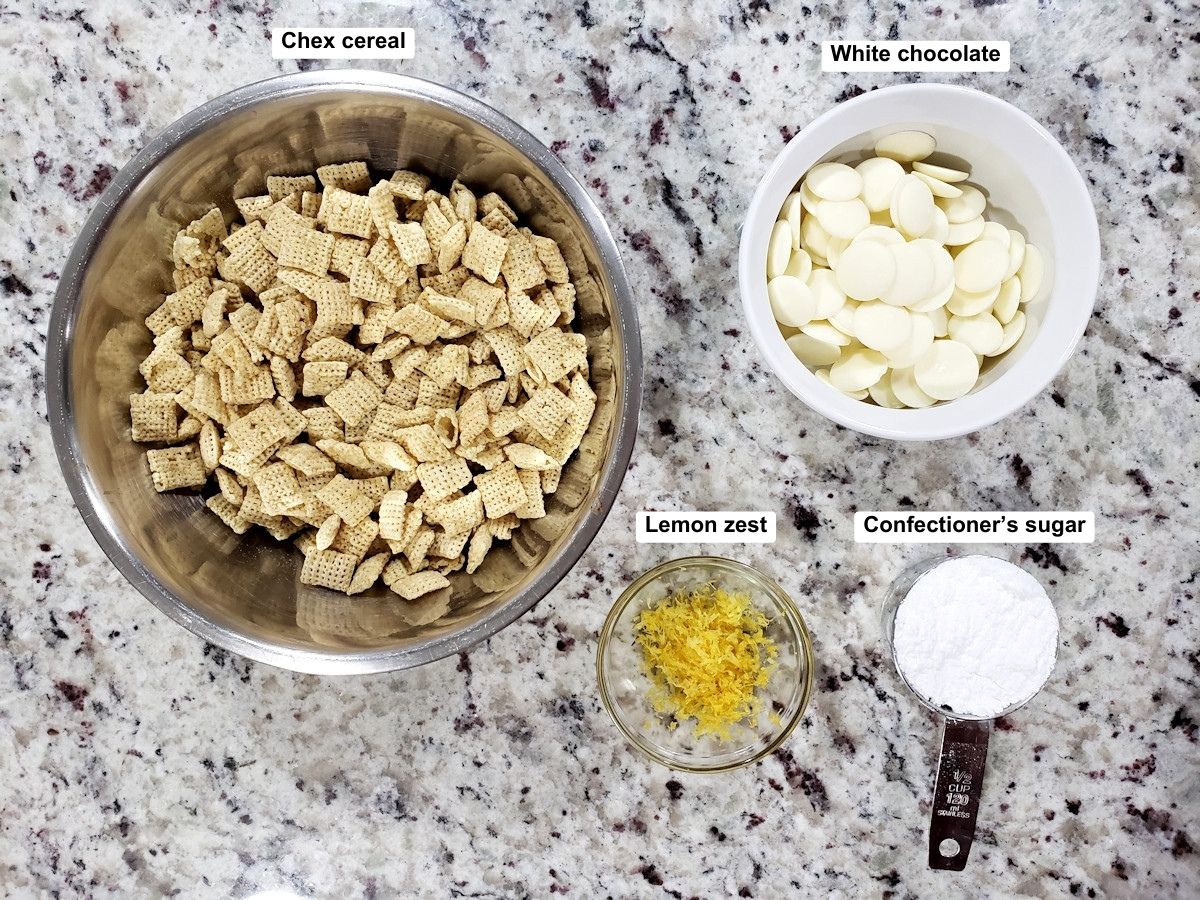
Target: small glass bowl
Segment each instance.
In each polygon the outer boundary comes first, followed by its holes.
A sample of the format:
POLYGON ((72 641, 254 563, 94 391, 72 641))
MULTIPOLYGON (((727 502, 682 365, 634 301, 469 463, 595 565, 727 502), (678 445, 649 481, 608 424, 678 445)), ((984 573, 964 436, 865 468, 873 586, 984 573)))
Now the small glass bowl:
POLYGON ((621 594, 609 613, 602 630, 597 653, 597 672, 602 702, 621 732, 637 749, 656 762, 677 770, 700 773, 729 771, 756 761, 783 745, 803 716, 812 692, 814 662, 810 636, 795 603, 774 582, 746 564, 718 557, 689 557, 669 561, 643 574, 621 594), (711 582, 732 593, 744 593, 770 618, 766 633, 778 647, 777 664, 766 686, 757 692, 763 703, 756 726, 740 722, 726 741, 711 735, 695 736, 693 720, 677 721, 670 715, 657 712, 649 700, 651 681, 643 672, 641 654, 635 643, 634 627, 639 612, 677 592, 694 589, 711 582))

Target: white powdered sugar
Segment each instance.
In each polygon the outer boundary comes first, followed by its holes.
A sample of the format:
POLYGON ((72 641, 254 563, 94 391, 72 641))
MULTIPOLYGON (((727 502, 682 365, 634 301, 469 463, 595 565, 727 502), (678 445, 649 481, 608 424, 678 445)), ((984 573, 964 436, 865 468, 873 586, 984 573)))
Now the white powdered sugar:
POLYGON ((911 688, 932 705, 952 714, 984 719, 995 716, 1033 697, 1049 677, 1055 664, 1059 621, 1049 598, 1039 581, 1023 569, 997 558, 975 555, 945 561, 921 576, 901 602, 896 613, 893 640, 896 663, 911 688))

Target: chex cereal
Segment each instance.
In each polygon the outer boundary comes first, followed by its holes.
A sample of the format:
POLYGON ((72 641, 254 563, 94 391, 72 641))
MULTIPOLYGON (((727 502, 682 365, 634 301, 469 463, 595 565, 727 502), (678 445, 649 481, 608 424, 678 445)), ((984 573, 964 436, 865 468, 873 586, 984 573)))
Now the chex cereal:
POLYGON ((441 194, 422 173, 405 170, 374 176, 364 160, 318 167, 316 173, 273 173, 248 192, 182 227, 170 247, 174 283, 145 321, 154 345, 139 367, 147 389, 129 396, 131 439, 147 445, 146 468, 156 491, 200 490, 209 509, 237 535, 258 527, 277 540, 293 540, 303 557, 299 582, 351 594, 390 589, 406 603, 405 619, 416 625, 448 613, 454 578, 476 574, 496 542, 510 540, 526 521, 546 516, 545 497, 557 491, 564 462, 579 448, 598 403, 589 385, 588 340, 573 330, 577 289, 559 244, 524 227, 513 208, 496 192, 476 193, 457 180, 441 194))

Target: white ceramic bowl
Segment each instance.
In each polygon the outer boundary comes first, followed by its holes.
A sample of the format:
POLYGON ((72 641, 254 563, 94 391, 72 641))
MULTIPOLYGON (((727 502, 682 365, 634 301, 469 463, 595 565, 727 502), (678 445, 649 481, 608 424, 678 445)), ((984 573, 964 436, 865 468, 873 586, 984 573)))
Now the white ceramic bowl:
POLYGON ((1010 104, 979 91, 942 84, 908 84, 874 91, 838 105, 815 120, 785 146, 757 187, 742 231, 739 258, 740 290, 751 333, 771 368, 793 394, 823 415, 853 430, 898 440, 931 440, 963 435, 992 424, 1025 404, 1047 386, 1073 353, 1091 317, 1099 275, 1100 250, 1097 220, 1084 180, 1061 145, 1041 125, 1010 104), (965 397, 925 409, 891 410, 851 398, 819 380, 790 350, 774 319, 767 296, 766 255, 769 236, 784 201, 812 165, 824 161, 858 162, 866 158, 878 137, 905 129, 925 130, 937 139, 937 156, 968 164, 972 181, 990 197, 988 217, 1020 231, 1043 252, 1047 267, 1040 292, 1025 308, 1028 328, 1016 347, 984 369, 979 384, 965 397))

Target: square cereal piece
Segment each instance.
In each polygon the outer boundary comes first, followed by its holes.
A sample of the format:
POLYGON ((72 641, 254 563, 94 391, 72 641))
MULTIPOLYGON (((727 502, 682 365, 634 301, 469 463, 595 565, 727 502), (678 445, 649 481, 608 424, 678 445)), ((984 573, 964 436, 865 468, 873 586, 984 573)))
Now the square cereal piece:
POLYGON ((574 405, 568 397, 551 384, 538 389, 520 409, 519 413, 524 421, 545 438, 552 439, 572 412, 574 405))
POLYGON ((381 552, 368 557, 356 568, 354 575, 346 592, 351 595, 356 595, 364 592, 373 586, 379 579, 390 558, 390 554, 386 552, 381 552))
POLYGON ((383 394, 377 386, 361 372, 355 371, 347 381, 326 395, 326 404, 336 412, 348 426, 357 425, 383 402, 383 394))
POLYGON ((427 520, 442 527, 447 533, 458 533, 471 530, 483 523, 485 519, 481 492, 474 491, 459 498, 439 505, 425 516, 427 520))
POLYGON ((528 338, 533 335, 543 316, 543 309, 527 295, 523 293, 510 293, 508 299, 510 314, 510 326, 523 337, 528 338))
POLYGON ((513 443, 503 448, 505 454, 519 470, 526 470, 543 471, 558 468, 558 463, 542 450, 531 445, 520 443, 513 443))
POLYGON ((276 204, 264 215, 265 228, 260 240, 272 255, 279 256, 282 243, 292 229, 297 228, 308 230, 315 229, 317 224, 315 219, 305 217, 282 204, 276 204))
POLYGON ((430 555, 447 559, 455 559, 463 552, 471 535, 470 531, 454 534, 445 532, 441 532, 435 535, 435 540, 430 549, 430 555))
POLYGON ((226 438, 237 445, 238 449, 252 458, 259 455, 270 447, 287 438, 290 433, 290 428, 287 421, 277 408, 269 404, 264 404, 230 423, 226 429, 226 438))
POLYGON ((549 495, 556 492, 561 478, 562 470, 560 466, 556 468, 547 470, 541 473, 542 479, 541 488, 544 495, 549 495))
POLYGON ((212 207, 201 217, 189 223, 184 232, 188 236, 202 239, 207 238, 215 240, 222 240, 227 234, 227 230, 223 215, 218 207, 212 207))
POLYGON ((501 271, 510 292, 521 292, 544 284, 546 280, 546 273, 539 259, 533 243, 525 235, 518 232, 508 238, 508 248, 501 266, 501 271))
POLYGON ((281 239, 278 265, 302 270, 323 277, 328 271, 335 241, 334 235, 305 228, 292 226, 281 239))
POLYGON ((505 299, 505 291, 502 287, 490 284, 474 276, 470 276, 463 284, 457 295, 461 299, 471 303, 475 309, 474 321, 482 324, 490 320, 498 303, 505 299))
POLYGON ((379 527, 375 520, 368 516, 354 526, 342 524, 329 548, 335 551, 344 553, 352 557, 356 564, 364 557, 379 534, 379 527))
POLYGON ((458 457, 453 457, 444 461, 423 463, 417 466, 417 475, 426 496, 434 500, 444 499, 469 484, 472 479, 472 473, 466 461, 458 457))
POLYGON ((208 479, 197 443, 190 443, 182 446, 146 451, 146 456, 155 490, 159 492, 169 491, 187 487, 202 487, 208 479))
POLYGON ((344 438, 343 424, 337 414, 333 410, 323 406, 316 406, 302 411, 306 421, 306 430, 311 440, 318 441, 329 439, 340 440, 344 438))
POLYGON ((305 362, 304 371, 304 381, 300 389, 301 394, 307 397, 321 397, 330 394, 345 384, 349 375, 350 367, 344 362, 305 362))
POLYGON ((365 196, 351 193, 339 188, 331 188, 323 192, 320 215, 324 220, 327 231, 364 238, 371 237, 374 227, 369 198, 365 196))
POLYGON ((518 230, 511 220, 510 220, 498 210, 493 210, 482 218, 478 224, 506 238, 518 233, 518 230))
POLYGON ((485 216, 495 210, 500 211, 509 221, 514 222, 517 220, 517 214, 504 200, 500 195, 494 192, 490 192, 478 199, 478 212, 485 216))
POLYGON ((304 499, 292 468, 282 462, 275 462, 264 466, 255 473, 252 479, 259 492, 263 508, 268 514, 281 515, 303 504, 304 499))
MULTIPOLYGON (((378 344, 386 339, 389 333, 389 321, 396 310, 394 306, 386 303, 369 303, 364 314, 364 322, 359 326, 358 337, 358 343, 362 345, 378 344)), ((404 336, 405 346, 412 341, 404 336)))
POLYGON ((399 215, 396 208, 395 198, 387 181, 382 181, 367 190, 368 199, 374 225, 377 232, 382 236, 389 235, 389 225, 399 221, 399 215))
POLYGON ((426 233, 419 223, 394 223, 389 226, 390 235, 400 257, 407 266, 414 267, 431 262, 433 258, 432 250, 426 233))
POLYGON ((432 312, 446 320, 460 322, 473 327, 476 323, 474 304, 467 300, 456 297, 443 295, 434 291, 427 291, 423 302, 432 312))
POLYGON ((388 182, 390 189, 394 195, 413 202, 421 200, 429 186, 430 180, 427 176, 407 170, 400 170, 393 173, 388 182))
POLYGON ((352 192, 359 193, 367 190, 371 184, 369 172, 366 162, 361 161, 353 161, 344 163, 327 165, 318 167, 316 172, 317 177, 325 188, 338 188, 352 192))
POLYGON ((566 324, 570 323, 575 317, 576 288, 570 282, 562 284, 554 284, 551 289, 552 295, 560 310, 559 322, 566 324))
POLYGON ((351 584, 357 561, 353 556, 332 550, 314 550, 310 553, 306 554, 299 581, 306 585, 319 586, 347 593, 351 584))
POLYGON ((342 235, 334 235, 334 244, 329 267, 329 271, 349 277, 351 273, 351 266, 354 259, 364 257, 368 255, 371 245, 368 241, 342 235))
POLYGON ((471 535, 467 556, 466 571, 470 574, 477 570, 490 550, 493 542, 492 532, 484 526, 476 529, 471 535))
POLYGON ((457 217, 465 222, 475 222, 477 218, 477 200, 475 194, 459 181, 455 180, 450 188, 449 200, 457 217))
POLYGON ((421 463, 448 460, 453 454, 442 443, 437 434, 429 424, 421 424, 396 430, 396 437, 402 445, 417 461, 421 463))
POLYGON ((441 387, 434 379, 426 377, 422 380, 418 388, 417 407, 426 406, 436 409, 449 408, 455 408, 461 391, 457 384, 452 384, 446 387, 441 387))
POLYGON ((276 262, 260 241, 255 240, 241 245, 219 264, 218 269, 224 279, 243 285, 257 293, 269 288, 275 280, 278 270, 276 262))
POLYGON ((506 378, 514 378, 524 371, 526 363, 524 351, 525 343, 515 330, 507 326, 485 332, 484 337, 491 346, 504 372, 506 378))
POLYGON ((528 501, 526 491, 514 465, 509 460, 491 470, 475 475, 474 480, 483 503, 488 519, 495 518, 514 512, 528 501))
POLYGON ((320 209, 322 195, 318 192, 303 191, 301 195, 301 203, 300 214, 308 218, 316 219, 320 209))
POLYGON ((222 443, 219 429, 212 420, 206 420, 201 426, 198 439, 200 453, 206 472, 211 473, 218 468, 222 447, 222 443))
POLYGON ((263 221, 254 221, 241 228, 236 229, 221 240, 221 245, 227 250, 232 253, 245 246, 260 241, 265 231, 263 221))
POLYGON ((407 502, 407 495, 406 491, 392 490, 385 494, 380 502, 379 511, 379 534, 382 538, 390 540, 402 540, 405 536, 405 526, 408 511, 407 502))
POLYGON ((278 395, 289 401, 294 400, 297 392, 297 382, 294 368, 288 360, 281 356, 272 356, 269 363, 269 369, 278 395))
POLYGON ((422 526, 404 551, 406 557, 411 570, 417 571, 423 568, 426 556, 435 539, 435 535, 432 529, 422 526))
POLYGON ((162 305, 167 309, 173 324, 185 328, 201 320, 210 289, 211 282, 207 279, 201 279, 191 283, 182 289, 166 296, 162 305))
POLYGON ((369 459, 358 445, 344 441, 333 439, 322 439, 317 442, 318 448, 327 455, 336 463, 348 470, 354 475, 372 470, 373 466, 369 459))
POLYGON ((366 357, 365 353, 342 339, 331 337, 327 337, 314 342, 304 349, 302 356, 305 361, 336 361, 345 362, 352 367, 361 363, 366 357))
POLYGON ((276 453, 277 457, 297 471, 306 476, 315 477, 324 475, 333 476, 336 471, 336 466, 328 457, 317 448, 308 443, 297 443, 280 448, 276 453))
POLYGON ((220 393, 222 401, 230 406, 254 405, 264 400, 272 399, 275 395, 275 385, 268 366, 262 365, 236 370, 222 368, 219 374, 220 393))
POLYGON ((374 503, 361 489, 357 484, 339 473, 315 494, 316 498, 331 508, 348 525, 356 525, 369 515, 374 508, 374 503))
POLYGON ((179 410, 173 392, 156 393, 151 391, 129 395, 132 440, 136 442, 170 442, 175 440, 177 435, 179 410))
POLYGON ((440 573, 429 571, 423 571, 411 575, 403 576, 390 585, 391 589, 405 599, 410 601, 439 590, 449 587, 450 582, 440 573))
POLYGON ((438 339, 447 322, 418 304, 410 304, 398 310, 392 317, 388 325, 393 331, 409 336, 416 344, 427 345, 438 339))
POLYGON ((272 175, 266 177, 266 186, 269 194, 273 201, 279 201, 290 195, 307 191, 316 192, 316 179, 311 175, 294 176, 272 175))
POLYGON ((462 382, 463 386, 469 389, 473 389, 501 377, 501 371, 496 365, 470 365, 466 375, 462 382))
POLYGON ((222 494, 215 494, 207 500, 205 505, 225 523, 231 530, 240 535, 248 531, 253 524, 240 515, 238 506, 231 502, 222 494))
POLYGON ((389 481, 387 475, 379 475, 377 476, 360 478, 355 480, 360 488, 372 501, 376 508, 389 489, 389 481))
POLYGON ((415 274, 415 270, 405 262, 392 242, 388 240, 380 239, 373 244, 367 258, 379 273, 396 287, 402 286, 415 274))
POLYGON ((472 393, 464 403, 457 409, 457 421, 459 432, 459 439, 462 444, 471 445, 475 443, 476 439, 486 431, 489 425, 489 412, 486 397, 483 393, 477 391, 472 393))
POLYGON ((265 355, 254 336, 263 315, 252 304, 245 304, 229 314, 228 319, 233 330, 246 348, 250 360, 256 364, 263 361, 265 355))
POLYGON ((580 336, 569 334, 556 328, 550 328, 538 335, 523 349, 529 362, 550 382, 557 382, 575 370, 583 368, 587 363, 586 342, 575 340, 580 336))
POLYGON ((244 222, 248 223, 261 218, 267 209, 271 208, 275 201, 270 195, 260 195, 245 198, 235 199, 234 203, 242 217, 244 222))
POLYGON ((396 298, 396 290, 393 284, 380 274, 368 258, 357 258, 352 261, 350 279, 348 288, 350 296, 363 299, 374 304, 394 305, 396 298))
POLYGON ((565 260, 557 243, 552 239, 536 235, 532 235, 530 239, 539 260, 546 274, 546 280, 554 284, 564 284, 569 282, 569 271, 565 260))
POLYGON ((495 283, 506 255, 509 240, 485 228, 476 227, 472 229, 461 255, 463 265, 489 284, 495 283))
POLYGON ((368 440, 363 441, 360 446, 371 461, 378 465, 392 470, 415 471, 416 462, 399 443, 389 440, 368 440))
POLYGON ((539 472, 532 470, 518 470, 518 474, 526 493, 526 502, 514 511, 519 519, 533 519, 545 517, 546 513, 543 494, 541 490, 541 477, 539 472))
POLYGON ((450 229, 452 222, 439 205, 435 204, 429 204, 423 214, 421 223, 426 235, 430 247, 439 247, 443 238, 450 229))

